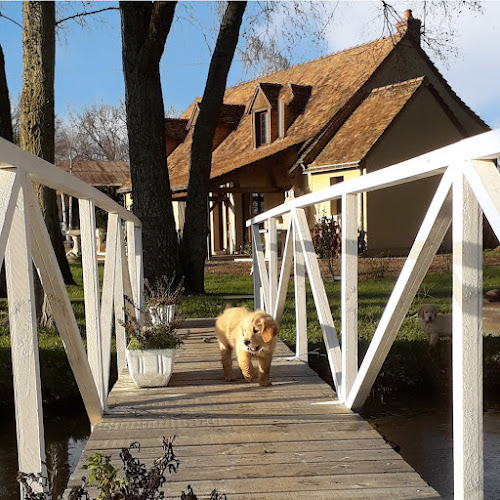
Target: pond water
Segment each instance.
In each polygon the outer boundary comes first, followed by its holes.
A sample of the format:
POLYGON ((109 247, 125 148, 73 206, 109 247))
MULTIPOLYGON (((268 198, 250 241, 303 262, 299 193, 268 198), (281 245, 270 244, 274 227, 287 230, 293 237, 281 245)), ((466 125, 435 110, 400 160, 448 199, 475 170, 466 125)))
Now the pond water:
MULTIPOLYGON (((44 424, 47 456, 58 456, 57 475, 55 482, 55 489, 56 493, 62 493, 71 473, 75 469, 88 437, 90 430, 89 422, 84 410, 79 407, 72 412, 62 413, 56 416, 48 414, 44 416, 44 424)), ((18 469, 16 439, 14 419, 13 414, 11 419, 2 419, 0 435, 0 500, 19 500, 19 486, 16 479, 18 469)))
MULTIPOLYGON (((394 402, 368 406, 362 414, 386 439, 392 446, 397 446, 402 457, 433 487, 440 493, 445 500, 453 500, 452 420, 450 409, 443 409, 443 403, 433 404, 415 398, 404 404, 394 402)), ((48 454, 58 455, 58 475, 56 481, 56 491, 62 493, 69 477, 76 466, 89 434, 89 423, 83 410, 79 409, 71 413, 67 413, 56 416, 49 415, 45 416, 45 429, 48 454)), ((500 411, 496 409, 484 413, 485 500, 500 500, 500 411)), ((19 488, 16 481, 17 465, 15 427, 12 419, 2 422, 0 441, 0 499, 5 500, 19 500, 19 488)))
MULTIPOLYGON (((451 409, 415 400, 411 406, 387 405, 383 408, 367 409, 362 414, 384 437, 420 475, 430 485, 446 500, 453 500, 453 442, 451 409)), ((500 412, 492 410, 484 413, 484 468, 485 500, 500 500, 500 412)))

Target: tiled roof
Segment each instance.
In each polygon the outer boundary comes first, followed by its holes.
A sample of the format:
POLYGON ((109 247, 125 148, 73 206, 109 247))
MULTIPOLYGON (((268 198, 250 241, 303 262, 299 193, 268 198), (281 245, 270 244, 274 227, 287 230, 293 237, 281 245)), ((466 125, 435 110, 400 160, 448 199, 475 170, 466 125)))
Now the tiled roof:
MULTIPOLYGON (((71 173, 76 177, 93 186, 111 186, 118 187, 126 182, 130 175, 130 168, 128 162, 118 161, 84 161, 78 160, 72 162, 71 169, 71 173)), ((69 161, 59 161, 55 164, 62 169, 68 172, 70 171, 70 166, 69 161)))
MULTIPOLYGON (((392 50, 399 39, 398 37, 387 37, 325 57, 272 73, 227 89, 224 98, 226 104, 249 105, 259 83, 288 85, 290 83, 301 86, 311 86, 312 90, 304 111, 291 126, 282 140, 274 141, 271 145, 256 149, 252 149, 252 116, 244 114, 238 128, 229 135, 213 153, 211 177, 215 178, 231 171, 312 139, 363 85, 392 50)), ((192 134, 191 130, 186 139, 168 158, 168 166, 172 190, 179 190, 187 185, 192 134)), ((184 118, 190 118, 195 102, 183 114, 184 118)))
POLYGON ((332 139, 308 167, 316 167, 324 165, 334 165, 358 162, 362 160, 411 98, 423 84, 425 78, 421 77, 404 82, 375 89, 370 94, 345 122, 332 139))

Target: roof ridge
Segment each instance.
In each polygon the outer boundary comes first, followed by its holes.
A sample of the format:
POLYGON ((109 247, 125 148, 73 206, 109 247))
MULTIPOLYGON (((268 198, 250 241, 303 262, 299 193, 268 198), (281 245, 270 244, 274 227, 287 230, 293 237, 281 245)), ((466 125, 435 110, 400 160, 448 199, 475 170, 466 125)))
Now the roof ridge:
POLYGON ((371 41, 367 42, 335 52, 321 56, 311 60, 302 62, 289 67, 270 72, 239 83, 230 87, 226 88, 226 91, 235 89, 239 87, 253 82, 264 83, 273 83, 262 81, 262 79, 281 72, 286 72, 293 68, 296 68, 322 60, 334 57, 363 47, 372 45, 392 39, 394 42, 394 46, 404 37, 400 34, 396 33, 385 37, 381 37, 371 41))
POLYGON ((380 87, 375 88, 371 90, 371 93, 374 93, 389 89, 407 85, 413 83, 419 83, 423 82, 426 78, 425 76, 419 76, 421 77, 417 77, 401 82, 390 84, 380 87))

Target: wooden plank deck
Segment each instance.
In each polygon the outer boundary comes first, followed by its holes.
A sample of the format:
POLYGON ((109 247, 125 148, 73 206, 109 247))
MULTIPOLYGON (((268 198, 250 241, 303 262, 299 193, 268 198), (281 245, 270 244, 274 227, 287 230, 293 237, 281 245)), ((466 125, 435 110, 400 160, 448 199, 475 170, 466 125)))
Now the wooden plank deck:
POLYGON ((228 500, 259 499, 316 499, 437 499, 441 498, 361 417, 339 404, 332 389, 301 361, 284 359, 292 354, 283 343, 279 343, 271 372, 272 386, 263 388, 240 379, 230 383, 223 382, 218 347, 212 328, 190 329, 184 344, 178 351, 173 375, 168 388, 138 390, 128 375, 122 375, 107 399, 110 411, 94 429, 68 486, 78 485, 86 473, 81 467, 86 458, 98 451, 112 455, 114 466, 120 466, 119 453, 121 448, 135 441, 141 442, 141 452, 135 454, 149 465, 161 455, 161 438, 175 435, 174 450, 181 462, 178 472, 169 476, 165 488, 167 498, 178 498, 190 483, 199 498, 207 498, 214 488, 228 496, 228 500))

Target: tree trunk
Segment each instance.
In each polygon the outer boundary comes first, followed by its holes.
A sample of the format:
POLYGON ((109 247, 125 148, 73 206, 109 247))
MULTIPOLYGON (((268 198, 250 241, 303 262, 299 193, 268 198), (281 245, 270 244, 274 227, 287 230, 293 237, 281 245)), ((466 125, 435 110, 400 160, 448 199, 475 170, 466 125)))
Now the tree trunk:
MULTIPOLYGON (((54 163, 54 80, 55 58, 55 2, 27 1, 23 3, 23 82, 21 99, 20 130, 20 144, 21 148, 50 162, 54 163)), ((65 254, 59 220, 55 191, 41 185, 35 185, 35 191, 64 279, 67 284, 74 284, 69 265, 65 254)), ((50 316, 46 300, 43 315, 45 322, 50 316)), ((39 284, 36 293, 38 300, 44 295, 39 284)))
POLYGON ((238 40, 241 23, 246 6, 246 2, 230 1, 228 5, 221 23, 220 31, 211 63, 198 117, 194 129, 191 156, 190 170, 181 255, 186 289, 192 292, 204 293, 204 269, 207 250, 208 222, 208 195, 212 156, 212 146, 225 91, 228 72, 231 65, 238 40))
POLYGON ((120 2, 122 34, 122 53, 125 84, 125 94, 134 215, 138 216, 143 226, 144 275, 151 281, 164 275, 171 277, 180 272, 179 256, 170 185, 167 167, 164 110, 159 69, 160 60, 173 18, 176 2, 120 2))
MULTIPOLYGON (((0 137, 1 137, 11 142, 13 141, 13 134, 11 113, 10 102, 7 83, 5 69, 5 63, 3 51, 0 44, 0 137)), ((0 297, 6 297, 6 285, 5 268, 2 261, 0 264, 0 297)))

